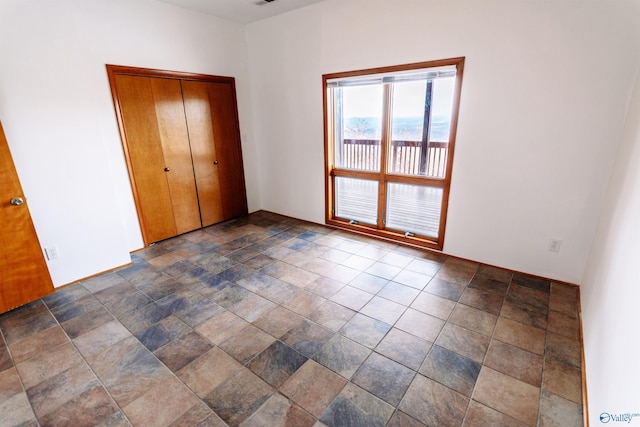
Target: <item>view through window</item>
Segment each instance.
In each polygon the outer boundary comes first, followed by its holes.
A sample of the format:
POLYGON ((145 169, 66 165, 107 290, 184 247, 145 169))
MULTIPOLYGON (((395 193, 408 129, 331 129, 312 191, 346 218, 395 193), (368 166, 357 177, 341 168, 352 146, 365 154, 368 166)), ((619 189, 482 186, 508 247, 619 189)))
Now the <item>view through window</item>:
POLYGON ((464 57, 445 60, 368 70, 332 74, 323 76, 325 91, 325 137, 327 172, 327 223, 334 225, 426 247, 441 249, 443 241, 464 57))

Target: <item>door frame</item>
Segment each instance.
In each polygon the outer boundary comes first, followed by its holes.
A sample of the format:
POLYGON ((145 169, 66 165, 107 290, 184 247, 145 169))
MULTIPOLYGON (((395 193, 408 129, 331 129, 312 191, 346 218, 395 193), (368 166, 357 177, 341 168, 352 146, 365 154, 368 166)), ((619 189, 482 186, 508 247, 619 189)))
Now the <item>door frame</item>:
MULTIPOLYGON (((161 78, 170 79, 229 84, 232 88, 234 94, 233 101, 234 103, 233 108, 235 116, 235 121, 239 124, 237 101, 237 95, 234 77, 211 75, 187 72, 165 70, 106 64, 107 73, 118 126, 126 163, 141 233, 143 238, 144 246, 147 247, 152 243, 148 238, 142 213, 142 209, 138 190, 135 184, 135 176, 133 168, 133 164, 129 152, 129 146, 126 135, 120 100, 118 96, 115 76, 120 75, 161 78)), ((241 168, 240 173, 244 178, 243 162, 241 161, 239 166, 241 168)), ((246 185, 243 178, 242 186, 246 195, 246 185)), ((241 141, 238 128, 237 141, 241 141)))

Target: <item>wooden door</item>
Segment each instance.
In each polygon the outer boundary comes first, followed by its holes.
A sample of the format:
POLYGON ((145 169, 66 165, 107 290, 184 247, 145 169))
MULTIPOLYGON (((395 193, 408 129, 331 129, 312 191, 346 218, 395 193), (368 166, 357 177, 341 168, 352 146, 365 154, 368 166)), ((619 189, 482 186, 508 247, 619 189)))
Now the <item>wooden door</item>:
POLYGON ((214 139, 207 83, 194 81, 183 81, 182 84, 185 112, 188 125, 194 172, 197 184, 197 190, 200 203, 200 210, 203 227, 225 220, 219 178, 219 162, 214 139))
POLYGON ((3 128, 0 122, 0 243, 0 307, 0 314, 35 300, 51 293, 54 289, 32 221, 12 159, 3 128))
POLYGON ((126 146, 125 150, 137 208, 145 243, 151 243, 174 236, 177 232, 173 214, 169 186, 164 168, 164 157, 160 140, 160 133, 155 113, 155 106, 150 78, 125 75, 115 75, 115 86, 120 111, 121 127, 126 138, 126 146))
MULTIPOLYGON (((177 235, 202 227, 201 222, 192 157, 182 96, 180 81, 174 79, 150 78, 155 108, 155 115, 157 120, 164 161, 164 165, 158 165, 166 174, 177 235)), ((147 79, 142 76, 137 79, 147 79)))
POLYGON ((242 215, 247 213, 247 205, 238 117, 237 112, 237 104, 235 94, 235 85, 231 82, 227 83, 210 82, 206 83, 208 91, 214 140, 218 161, 218 171, 220 183, 220 188, 223 204, 224 218, 227 219, 242 215))

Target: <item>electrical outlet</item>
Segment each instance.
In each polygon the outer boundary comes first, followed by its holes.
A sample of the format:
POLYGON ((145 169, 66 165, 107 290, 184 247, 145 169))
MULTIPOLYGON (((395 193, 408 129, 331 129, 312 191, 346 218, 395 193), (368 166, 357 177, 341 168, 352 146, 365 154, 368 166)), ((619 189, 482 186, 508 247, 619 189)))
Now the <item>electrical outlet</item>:
POLYGON ((58 249, 57 246, 50 246, 52 247, 45 248, 45 253, 48 260, 52 260, 56 259, 60 257, 60 254, 58 249))
POLYGON ((561 239, 550 238, 548 242, 547 250, 551 252, 560 252, 561 246, 563 242, 561 239))

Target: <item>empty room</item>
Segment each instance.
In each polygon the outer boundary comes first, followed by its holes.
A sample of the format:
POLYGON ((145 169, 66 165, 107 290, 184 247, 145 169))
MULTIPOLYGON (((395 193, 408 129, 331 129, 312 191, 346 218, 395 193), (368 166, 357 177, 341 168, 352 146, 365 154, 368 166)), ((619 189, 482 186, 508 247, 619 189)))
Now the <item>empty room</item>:
POLYGON ((0 241, 0 426, 511 426, 640 425, 639 309, 640 197, 640 2, 633 0, 59 0, 0 0, 0 241))

